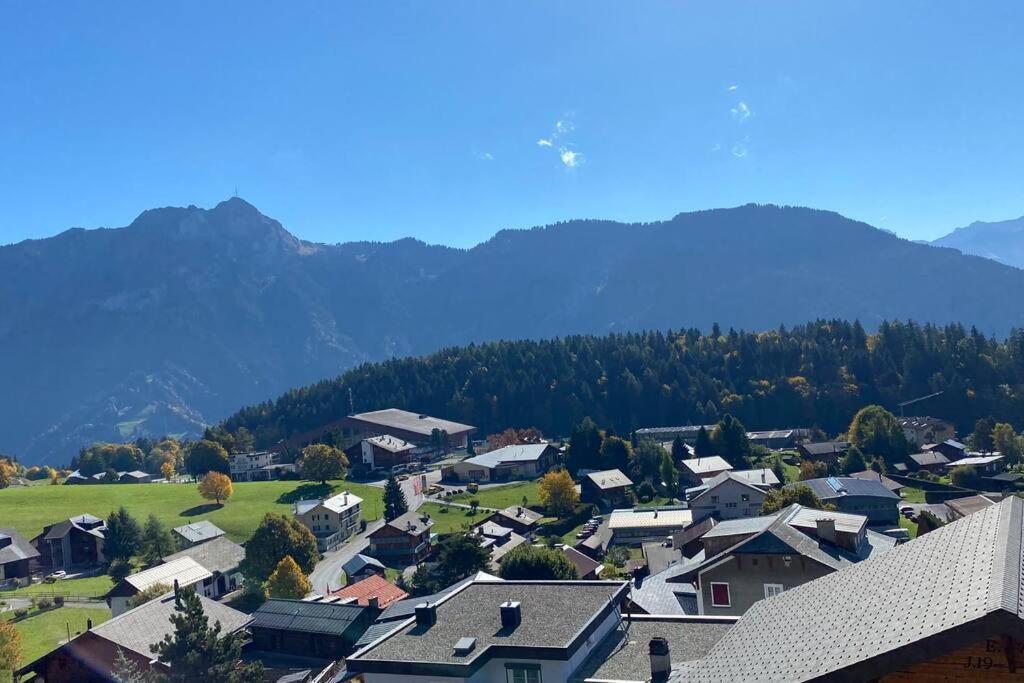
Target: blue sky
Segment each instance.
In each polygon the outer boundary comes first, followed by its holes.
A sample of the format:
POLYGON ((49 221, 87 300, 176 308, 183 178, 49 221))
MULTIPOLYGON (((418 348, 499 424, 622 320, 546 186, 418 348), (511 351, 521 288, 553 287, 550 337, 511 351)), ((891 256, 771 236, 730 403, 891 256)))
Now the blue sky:
POLYGON ((1019 49, 1024 3, 920 2, 508 2, 154 3, 12 2, 0 3, 0 243, 53 234, 67 227, 124 226, 145 208, 170 205, 212 206, 235 191, 303 238, 329 242, 409 236, 460 246, 472 245, 504 227, 522 227, 581 217, 653 221, 683 211, 760 201, 828 208, 913 238, 932 238, 975 220, 997 220, 1024 215, 1024 50, 1019 49))

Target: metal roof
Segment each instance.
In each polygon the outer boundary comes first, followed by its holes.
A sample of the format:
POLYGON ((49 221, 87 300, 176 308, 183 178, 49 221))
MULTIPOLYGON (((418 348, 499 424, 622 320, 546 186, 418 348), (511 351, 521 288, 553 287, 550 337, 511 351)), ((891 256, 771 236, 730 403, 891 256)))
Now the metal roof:
POLYGON ((450 435, 457 434, 473 430, 472 426, 399 409, 390 408, 381 410, 355 414, 349 417, 354 419, 386 427, 391 427, 400 430, 414 433, 429 437, 435 429, 445 431, 450 435))
POLYGON ((161 584, 172 586, 176 579, 181 587, 187 586, 212 576, 211 572, 190 557, 180 557, 163 564, 128 576, 123 580, 140 592, 154 585, 161 584))
MULTIPOLYGON (((639 435, 656 435, 668 433, 697 433, 703 427, 700 425, 688 425, 686 426, 664 427, 657 427, 643 428, 635 430, 634 434, 639 435)), ((702 425, 706 432, 710 433, 717 425, 702 425)))
POLYGON ((634 483, 623 473, 617 469, 594 472, 586 475, 598 488, 604 490, 626 486, 630 486, 634 483))
POLYGON ((926 451, 924 452, 910 454, 908 457, 915 462, 918 466, 943 465, 951 461, 939 451, 926 451))
POLYGON ((684 528, 690 525, 693 521, 691 509, 672 507, 671 508, 633 509, 617 509, 612 511, 609 516, 608 526, 612 531, 624 529, 674 527, 684 528))
POLYGON ((511 445, 468 458, 464 462, 488 468, 493 468, 504 464, 537 461, 548 448, 554 448, 546 442, 540 444, 519 444, 511 445))
POLYGON ((786 487, 790 488, 801 485, 807 485, 823 502, 847 496, 871 496, 898 501, 902 499, 876 480, 866 480, 850 477, 827 477, 800 481, 786 487))
POLYGON ((801 448, 810 455, 820 455, 837 454, 841 453, 849 448, 849 443, 842 441, 830 441, 828 442, 806 443, 801 445, 801 448))
POLYGON ((366 608, 354 604, 270 598, 252 614, 253 620, 251 626, 286 631, 294 631, 339 636, 343 635, 362 614, 366 608))
POLYGON ((711 530, 704 534, 703 538, 714 538, 757 533, 765 529, 772 524, 777 515, 768 515, 766 516, 726 520, 720 522, 711 530))
POLYGON ((342 570, 346 575, 351 576, 356 575, 368 566, 371 566, 380 569, 381 571, 385 570, 385 566, 378 559, 362 554, 357 554, 343 564, 342 570))
POLYGON ((697 475, 734 469, 726 460, 719 456, 709 456, 682 460, 680 464, 684 466, 691 472, 697 475))
POLYGON ((761 469, 735 470, 730 473, 735 477, 738 477, 746 480, 747 482, 756 486, 777 486, 781 484, 778 478, 771 468, 759 468, 761 469))
POLYGON ((1004 456, 1000 454, 983 455, 974 455, 946 464, 945 467, 968 466, 976 466, 985 465, 1002 460, 1004 456))
POLYGON ((393 453, 403 452, 407 450, 415 449, 416 446, 396 437, 389 435, 381 435, 365 439, 367 442, 378 447, 393 453))
POLYGON ((220 536, 209 541, 195 545, 163 558, 163 562, 170 562, 182 557, 189 557, 211 572, 226 574, 237 570, 246 555, 243 547, 224 536, 220 536))
POLYGON ((224 535, 226 533, 208 520, 200 520, 200 521, 177 527, 172 530, 181 536, 191 543, 197 543, 224 535))
POLYGON ((1012 496, 1000 503, 942 527, 883 554, 756 603, 705 658, 678 668, 670 680, 690 683, 780 681, 805 681, 831 677, 843 680, 870 680, 936 655, 924 646, 924 641, 937 642, 940 637, 951 637, 950 643, 978 641, 993 633, 1004 632, 1007 623, 999 619, 1020 619, 1024 614, 1019 596, 1022 577, 1022 541, 1024 500, 1012 496))

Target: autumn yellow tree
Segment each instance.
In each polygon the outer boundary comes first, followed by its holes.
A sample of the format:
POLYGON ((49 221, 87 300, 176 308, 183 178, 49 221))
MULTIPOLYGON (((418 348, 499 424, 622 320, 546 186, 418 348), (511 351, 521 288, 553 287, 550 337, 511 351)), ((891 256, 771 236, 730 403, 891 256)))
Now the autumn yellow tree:
POLYGON ((11 670, 15 669, 21 658, 21 635, 10 621, 4 619, 0 619, 0 671, 10 672, 11 670))
POLYGON ((0 458, 0 488, 5 488, 10 485, 17 471, 16 466, 9 460, 5 458, 0 458))
POLYGON ((198 487, 200 493, 206 500, 215 500, 218 505, 222 500, 226 501, 233 494, 233 488, 231 480, 227 475, 217 472, 211 471, 206 474, 201 481, 198 487))
POLYGON ((160 466, 160 470, 162 475, 166 480, 171 481, 176 473, 175 467, 173 462, 169 460, 165 460, 160 466))
POLYGON ((567 470, 560 469, 547 472, 541 479, 538 486, 540 500, 551 516, 560 516, 571 512, 579 500, 579 495, 575 488, 574 482, 567 470))
POLYGON ((267 592, 270 597, 281 598, 300 599, 305 597, 311 590, 311 584, 298 565, 290 555, 285 555, 279 562, 267 581, 267 592))

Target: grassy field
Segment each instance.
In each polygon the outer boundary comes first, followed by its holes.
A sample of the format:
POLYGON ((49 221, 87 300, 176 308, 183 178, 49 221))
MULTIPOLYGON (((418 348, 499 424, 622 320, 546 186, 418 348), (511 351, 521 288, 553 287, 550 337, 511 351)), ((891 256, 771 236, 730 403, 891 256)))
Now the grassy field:
POLYGON ((58 647, 67 637, 69 624, 72 637, 86 629, 87 619, 91 618, 95 626, 111 618, 111 611, 105 607, 89 608, 79 608, 65 607, 44 612, 20 621, 15 625, 22 638, 22 663, 28 663, 58 647))
POLYGON ((917 504, 924 504, 926 503, 924 490, 911 487, 904 487, 901 491, 901 495, 905 502, 917 504))
POLYGON ((916 538, 918 533, 918 527, 916 523, 912 522, 901 515, 899 522, 901 527, 907 530, 911 539, 916 538))
POLYGON ((480 490, 477 494, 464 493, 453 496, 448 500, 461 503, 468 504, 471 499, 477 499, 482 507, 501 509, 514 505, 521 505, 523 497, 527 498, 527 505, 534 505, 540 503, 537 480, 528 482, 521 482, 480 490))
POLYGON ((0 490, 0 508, 3 512, 2 524, 13 526, 28 539, 38 535, 45 525, 83 513, 88 513, 105 518, 112 511, 123 505, 142 522, 151 512, 171 528, 202 519, 208 519, 222 529, 235 541, 242 542, 249 538, 266 512, 290 513, 293 501, 303 498, 313 498, 346 489, 365 499, 361 510, 368 522, 382 517, 382 490, 376 487, 344 481, 336 481, 323 485, 299 481, 266 482, 234 483, 234 496, 225 504, 218 506, 200 497, 195 483, 181 484, 95 485, 20 487, 0 490))
POLYGON ((47 596, 58 595, 68 595, 86 597, 102 597, 112 588, 113 582, 110 576, 105 574, 90 577, 66 579, 51 583, 36 583, 16 590, 12 592, 0 592, 0 598, 5 598, 13 596, 29 597, 33 595, 47 596))
POLYGON ((486 518, 492 513, 485 511, 479 511, 474 515, 470 515, 468 509, 443 506, 437 503, 425 502, 420 507, 418 511, 429 515, 434 522, 432 532, 439 534, 445 534, 462 531, 466 524, 472 525, 486 518))

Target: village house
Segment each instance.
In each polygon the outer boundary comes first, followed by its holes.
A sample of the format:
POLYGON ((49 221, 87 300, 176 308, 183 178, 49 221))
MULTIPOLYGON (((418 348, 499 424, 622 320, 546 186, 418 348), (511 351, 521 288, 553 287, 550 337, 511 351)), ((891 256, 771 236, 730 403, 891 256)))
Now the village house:
POLYGON ((598 580, 604 569, 603 563, 593 559, 573 548, 568 546, 562 546, 561 551, 575 568, 577 573, 577 578, 581 580, 598 580))
POLYGON ((916 469, 923 470, 934 473, 938 473, 942 472, 949 461, 943 453, 939 451, 930 451, 915 453, 906 456, 916 469))
POLYGON ((922 451, 929 452, 937 452, 941 453, 951 462, 966 457, 967 453, 967 445, 953 439, 948 439, 940 443, 931 443, 925 444, 920 447, 922 451))
POLYGON ((689 527, 693 521, 693 512, 685 507, 670 507, 654 508, 616 509, 609 514, 608 527, 611 534, 611 543, 615 545, 626 545, 639 546, 644 542, 657 540, 662 541, 673 534, 689 527))
POLYGON ((301 500, 294 503, 293 511, 294 517, 310 530, 316 538, 318 549, 322 552, 332 550, 359 530, 362 520, 361 510, 362 498, 346 490, 330 498, 322 499, 301 500))
POLYGON ((154 586, 162 586, 169 590, 175 587, 183 588, 195 584, 196 593, 209 598, 219 597, 222 593, 218 592, 212 573, 190 557, 182 557, 130 575, 113 586, 104 597, 114 617, 129 610, 128 602, 134 596, 154 586))
POLYGON ((534 532, 544 515, 521 505, 514 505, 495 512, 488 519, 496 524, 507 527, 520 535, 527 536, 534 532))
POLYGON ((887 489, 898 496, 904 487, 903 485, 878 472, 871 470, 863 470, 865 471, 856 472, 848 474, 849 477, 865 480, 873 480, 878 481, 887 489))
POLYGON ((772 450, 788 449, 794 447, 797 439, 799 435, 808 430, 801 430, 787 429, 785 430, 755 431, 747 433, 748 441, 753 445, 759 445, 772 450))
POLYGON ((274 447, 274 451, 286 448, 299 449, 309 444, 323 441, 326 435, 338 433, 345 445, 375 436, 390 435, 428 450, 434 447, 435 432, 447 434, 447 449, 465 448, 475 427, 427 415, 393 408, 350 415, 317 428, 294 436, 274 447))
POLYGON ((172 534, 180 548, 189 548, 207 542, 225 535, 225 532, 208 520, 200 520, 200 521, 176 527, 172 529, 172 534))
POLYGON ((352 583, 373 575, 385 576, 386 572, 386 566, 378 560, 363 554, 356 554, 342 565, 342 570, 345 575, 347 583, 352 583))
POLYGON ((260 452, 237 453, 230 456, 229 468, 232 481, 240 482, 259 481, 267 481, 281 478, 285 474, 298 472, 296 466, 290 463, 281 463, 281 454, 267 451, 258 451, 260 452))
POLYGON ((40 557, 39 551, 14 528, 0 528, 0 588, 5 588, 11 586, 24 586, 30 582, 31 570, 30 566, 33 561, 40 557))
POLYGON ((754 485, 746 478, 727 471, 710 478, 700 488, 687 490, 688 507, 692 510, 694 519, 710 516, 720 520, 757 516, 765 499, 766 489, 754 485))
POLYGON ((39 564, 48 571, 65 570, 96 566, 106 561, 103 553, 105 525, 104 520, 88 514, 83 514, 44 527, 40 535, 32 539, 31 543, 39 553, 39 564))
POLYGON ((729 472, 735 477, 741 478, 749 484, 764 490, 780 487, 782 483, 771 468, 756 468, 758 469, 740 470, 733 470, 729 472))
POLYGON ((719 456, 706 456, 708 457, 695 458, 682 460, 679 464, 679 471, 680 479, 687 482, 691 486, 698 486, 702 484, 704 479, 713 477, 723 472, 733 470, 733 468, 726 460, 719 456))
POLYGON ((412 460, 417 447, 413 444, 388 434, 363 439, 345 450, 347 456, 351 464, 361 464, 370 471, 379 470, 391 472, 393 468, 402 465, 408 465, 412 460))
POLYGON ((373 621, 377 613, 372 609, 352 603, 343 603, 338 601, 306 600, 271 598, 262 604, 252 615, 252 621, 249 627, 252 637, 252 648, 259 653, 279 653, 305 659, 323 660, 319 664, 327 663, 344 657, 352 652, 354 644, 373 621))
POLYGON ((523 479, 534 479, 544 474, 557 462, 558 451, 553 445, 546 443, 538 444, 519 444, 507 446, 468 458, 451 466, 442 469, 442 478, 468 482, 500 482, 523 479))
POLYGON ((209 597, 218 597, 238 589, 245 580, 241 571, 241 564, 245 556, 245 548, 222 535, 203 543, 191 546, 163 558, 163 562, 168 563, 184 557, 190 558, 212 574, 210 580, 199 592, 209 597))
POLYGON ((947 471, 955 467, 959 467, 963 466, 972 467, 981 477, 991 477, 1003 471, 1005 459, 1001 454, 997 453, 984 455, 976 453, 968 453, 969 456, 955 462, 946 463, 944 466, 947 471))
MULTIPOLYGON (((684 444, 691 445, 695 444, 702 426, 698 425, 690 425, 686 426, 641 428, 634 431, 634 439, 638 441, 642 439, 647 438, 660 442, 672 442, 678 437, 682 440, 684 444)), ((716 425, 703 425, 703 429, 709 434, 715 429, 716 425)))
POLYGON ((628 492, 633 483, 627 476, 617 469, 613 469, 588 473, 580 479, 581 485, 581 500, 588 503, 592 503, 608 507, 612 507, 626 503, 628 499, 628 492))
POLYGON ((1016 680, 1020 677, 1018 655, 1024 642, 1024 614, 1018 588, 1024 583, 1024 556, 1020 539, 1024 533, 1024 500, 1015 496, 921 536, 909 543, 755 604, 703 657, 673 668, 671 683, 744 683, 751 681, 947 681, 1016 680))
POLYGON ((505 527, 490 521, 484 521, 473 528, 472 532, 479 536, 481 546, 489 551, 491 556, 491 563, 490 567, 492 571, 497 571, 503 557, 515 548, 527 542, 526 538, 514 532, 511 528, 505 527))
MULTIPOLYGON (((115 663, 119 649, 140 673, 154 670, 165 675, 170 672, 170 667, 156 660, 149 648, 175 631, 170 618, 175 612, 176 597, 173 592, 115 616, 102 624, 93 626, 90 619, 88 629, 50 652, 15 671, 16 680, 34 673, 36 679, 48 683, 108 683, 114 679, 115 663)), ((219 624, 223 635, 238 633, 250 623, 250 616, 223 604, 200 596, 203 611, 211 626, 219 624)))
POLYGON ((427 515, 421 515, 415 512, 407 512, 381 526, 368 535, 369 544, 368 555, 390 564, 411 565, 420 562, 430 554, 432 548, 431 529, 433 522, 427 515))
POLYGON ((865 516, 816 510, 793 504, 775 515, 721 522, 703 537, 704 561, 689 564, 669 581, 679 583, 686 582, 694 584, 699 614, 741 616, 757 601, 852 565, 876 554, 890 550, 897 544, 894 538, 868 530, 868 520, 865 516))
POLYGON ((917 417, 903 417, 897 418, 899 424, 908 443, 918 447, 927 444, 934 444, 948 440, 956 439, 955 426, 949 422, 929 416, 919 416, 917 417))
POLYGON ((835 463, 845 455, 850 446, 849 442, 843 441, 825 441, 827 442, 804 443, 797 446, 797 450, 801 459, 813 462, 835 463))
POLYGON ((901 497, 888 489, 879 481, 845 477, 828 477, 807 480, 788 485, 787 488, 802 485, 809 487, 823 503, 835 505, 838 511, 848 513, 867 516, 869 526, 895 527, 899 524, 901 497))

